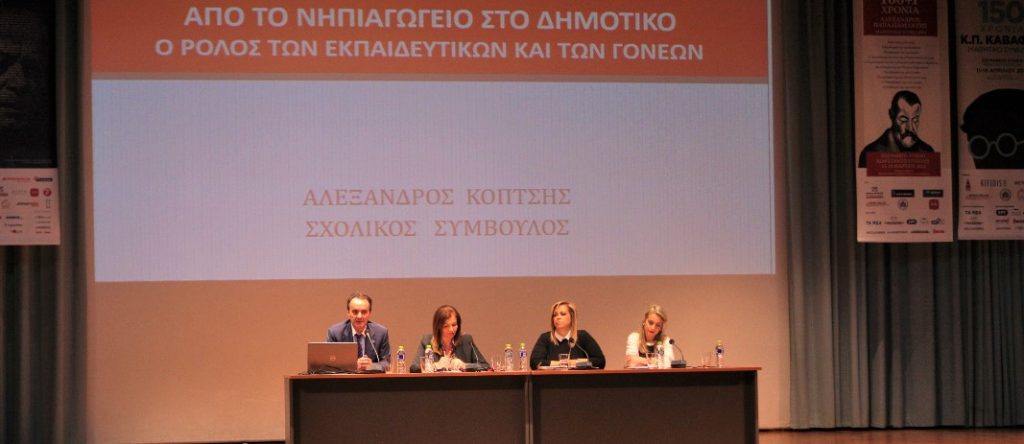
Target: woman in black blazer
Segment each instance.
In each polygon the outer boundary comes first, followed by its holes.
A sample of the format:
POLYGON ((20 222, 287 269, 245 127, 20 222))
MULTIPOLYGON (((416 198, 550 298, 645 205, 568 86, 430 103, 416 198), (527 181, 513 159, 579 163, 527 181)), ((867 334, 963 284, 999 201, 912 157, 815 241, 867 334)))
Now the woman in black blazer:
POLYGON ((489 365, 475 345, 471 336, 467 334, 463 334, 461 328, 461 314, 451 305, 442 305, 435 310, 432 325, 432 333, 423 336, 415 359, 410 367, 411 372, 420 372, 420 358, 425 357, 425 349, 429 345, 433 356, 436 370, 448 370, 461 371, 466 369, 468 364, 477 364, 477 369, 487 369, 489 365))

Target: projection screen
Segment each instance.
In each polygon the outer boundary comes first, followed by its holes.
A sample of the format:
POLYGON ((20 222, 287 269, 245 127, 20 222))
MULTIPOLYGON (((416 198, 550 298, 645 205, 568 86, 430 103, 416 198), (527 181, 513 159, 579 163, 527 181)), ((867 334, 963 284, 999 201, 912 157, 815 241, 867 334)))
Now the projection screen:
POLYGON ((537 1, 515 2, 506 9, 455 1, 387 3, 319 1, 275 2, 196 2, 112 0, 91 4, 91 91, 95 277, 99 282, 445 277, 772 274, 774 255, 772 149, 766 3, 754 2, 590 2, 584 7, 537 1))

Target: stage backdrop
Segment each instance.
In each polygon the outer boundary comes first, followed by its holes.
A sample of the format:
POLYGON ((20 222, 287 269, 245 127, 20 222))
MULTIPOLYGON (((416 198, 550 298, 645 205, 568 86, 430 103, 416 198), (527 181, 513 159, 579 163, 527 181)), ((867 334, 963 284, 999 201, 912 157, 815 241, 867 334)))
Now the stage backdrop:
POLYGON ((614 367, 620 365, 626 335, 638 326, 646 305, 657 301, 670 312, 669 330, 691 360, 723 338, 733 364, 762 366, 761 425, 774 428, 788 423, 788 330, 784 280, 775 273, 784 257, 778 238, 769 3, 763 1, 686 3, 602 1, 572 7, 534 1, 485 6, 461 1, 405 1, 382 6, 370 1, 190 2, 109 0, 87 4, 87 118, 90 257, 88 361, 89 435, 96 442, 279 439, 283 436, 283 375, 303 370, 306 342, 322 339, 328 325, 343 319, 346 294, 359 289, 375 296, 374 319, 391 327, 393 344, 411 346, 428 328, 434 307, 453 303, 488 356, 507 342, 531 344, 546 327, 551 303, 561 298, 578 302, 582 326, 596 335, 614 367))

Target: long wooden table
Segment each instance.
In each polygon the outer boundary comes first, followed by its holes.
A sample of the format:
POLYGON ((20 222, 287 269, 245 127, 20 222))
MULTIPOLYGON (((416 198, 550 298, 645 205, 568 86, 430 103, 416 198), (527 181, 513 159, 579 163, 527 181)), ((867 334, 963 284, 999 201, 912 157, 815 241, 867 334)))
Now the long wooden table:
POLYGON ((355 375, 286 375, 286 440, 291 443, 348 442, 400 442, 419 441, 421 435, 458 442, 529 443, 567 443, 634 442, 645 435, 658 442, 737 444, 757 444, 757 367, 714 369, 614 370, 355 375))

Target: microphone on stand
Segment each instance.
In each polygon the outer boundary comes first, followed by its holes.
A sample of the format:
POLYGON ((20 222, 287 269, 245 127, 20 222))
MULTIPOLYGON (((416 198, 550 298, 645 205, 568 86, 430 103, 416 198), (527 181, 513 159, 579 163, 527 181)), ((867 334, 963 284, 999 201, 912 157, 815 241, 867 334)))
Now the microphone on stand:
POLYGON ((488 364, 484 363, 479 354, 474 342, 470 342, 469 346, 473 354, 475 362, 473 363, 466 363, 463 371, 469 372, 484 371, 489 369, 490 367, 488 364))
POLYGON ((669 343, 672 345, 674 349, 679 351, 679 358, 681 359, 671 361, 671 368, 686 368, 686 362, 683 353, 679 347, 675 343, 674 339, 670 338, 669 343))
MULTIPOLYGON (((589 354, 584 347, 577 347, 585 354, 587 361, 581 363, 577 362, 575 366, 576 369, 593 369, 595 368, 591 362, 589 354)), ((569 338, 570 350, 570 358, 572 349, 576 347, 576 343, 575 338, 569 338)))
MULTIPOLYGON (((368 325, 363 336, 368 340, 372 350, 373 350, 378 364, 380 360, 380 356, 376 349, 373 341, 370 332, 369 326, 368 325)), ((380 370, 369 368, 367 368, 366 372, 376 373, 379 372, 384 372, 383 365, 379 364, 380 370)))

